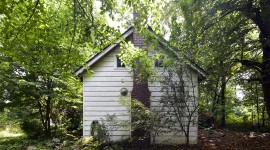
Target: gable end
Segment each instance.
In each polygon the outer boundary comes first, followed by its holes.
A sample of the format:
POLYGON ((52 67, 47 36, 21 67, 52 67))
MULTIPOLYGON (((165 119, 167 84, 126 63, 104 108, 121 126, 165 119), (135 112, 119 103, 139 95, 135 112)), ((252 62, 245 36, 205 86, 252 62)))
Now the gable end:
MULTIPOLYGON (((117 47, 120 44, 121 40, 118 40, 116 43, 112 44, 104 49, 103 51, 93 56, 87 61, 85 66, 82 66, 75 71, 76 75, 77 76, 82 77, 83 74, 86 70, 86 68, 91 66, 96 63, 96 62, 102 58, 107 54, 117 47)), ((132 27, 130 27, 127 31, 122 34, 122 36, 126 39, 134 32, 134 28, 132 27)))

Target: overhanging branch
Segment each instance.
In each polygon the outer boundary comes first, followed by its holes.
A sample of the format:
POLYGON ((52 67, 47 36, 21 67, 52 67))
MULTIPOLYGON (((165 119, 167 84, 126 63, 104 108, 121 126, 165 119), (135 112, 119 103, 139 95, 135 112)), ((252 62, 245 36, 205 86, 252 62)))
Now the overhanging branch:
POLYGON ((253 82, 258 81, 256 82, 261 82, 263 80, 260 78, 251 78, 247 79, 240 79, 248 82, 253 82))
POLYGON ((247 60, 243 60, 235 59, 236 62, 239 62, 243 65, 249 68, 252 68, 260 72, 261 73, 262 73, 262 69, 260 68, 262 68, 262 64, 256 61, 247 60))
POLYGON ((36 10, 39 3, 39 0, 37 0, 33 9, 32 13, 31 14, 23 25, 16 34, 14 39, 13 39, 11 43, 13 43, 17 38, 20 33, 26 25, 32 18, 34 15, 36 10))

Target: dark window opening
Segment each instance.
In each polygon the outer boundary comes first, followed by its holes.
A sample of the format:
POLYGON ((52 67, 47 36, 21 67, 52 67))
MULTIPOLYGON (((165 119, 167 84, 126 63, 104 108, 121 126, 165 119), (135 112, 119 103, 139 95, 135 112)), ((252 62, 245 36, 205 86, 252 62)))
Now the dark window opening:
POLYGON ((116 56, 117 60, 117 67, 125 67, 125 66, 121 61, 119 57, 120 56, 116 56))
POLYGON ((164 67, 162 66, 163 62, 162 60, 159 60, 155 61, 155 67, 164 67))

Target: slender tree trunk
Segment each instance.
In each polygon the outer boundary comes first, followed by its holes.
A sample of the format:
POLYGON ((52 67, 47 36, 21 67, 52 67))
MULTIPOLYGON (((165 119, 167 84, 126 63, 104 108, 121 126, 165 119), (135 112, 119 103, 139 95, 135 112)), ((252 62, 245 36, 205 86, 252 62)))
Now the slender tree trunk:
POLYGON ((226 100, 225 95, 226 91, 226 87, 227 81, 226 83, 226 78, 224 75, 221 80, 222 80, 221 91, 221 107, 222 105, 221 112, 221 116, 222 114, 221 119, 221 125, 222 127, 226 126, 226 109, 225 102, 226 100))
POLYGON ((156 135, 151 137, 153 138, 152 144, 154 145, 156 141, 156 135))
POLYGON ((189 130, 186 136, 186 148, 190 147, 189 146, 189 140, 190 142, 189 135, 189 130))
POLYGON ((259 114, 260 116, 259 107, 259 99, 258 92, 257 81, 256 84, 256 104, 257 114, 256 112, 257 116, 257 127, 259 130, 260 126, 260 119, 259 114))
POLYGON ((211 111, 211 115, 209 119, 210 119, 211 126, 215 127, 215 123, 216 113, 216 109, 219 102, 218 91, 218 84, 220 80, 220 78, 218 78, 218 79, 215 86, 215 90, 214 97, 213 102, 214 100, 211 111))
POLYGON ((46 101, 46 117, 45 115, 46 121, 46 129, 47 127, 46 135, 47 137, 51 137, 51 128, 50 124, 51 126, 50 120, 51 122, 51 105, 52 97, 50 95, 52 91, 52 81, 51 79, 47 79, 47 85, 48 97, 46 101))
POLYGON ((37 100, 38 102, 38 108, 40 116, 40 119, 42 123, 44 129, 46 129, 46 121, 45 123, 44 118, 42 110, 42 106, 39 100, 37 100))
POLYGON ((191 118, 189 118, 187 127, 186 140, 186 145, 189 146, 189 144, 190 140, 189 142, 190 138, 189 140, 190 127, 191 118))
MULTIPOLYGON (((217 91, 215 91, 214 96, 212 107, 211 111, 212 115, 210 116, 214 116, 214 112, 215 112, 218 100, 217 97, 217 91)), ((217 85, 216 88, 217 90, 217 85)))
POLYGON ((252 121, 252 130, 254 127, 254 101, 252 101, 252 115, 251 113, 252 119, 251 117, 252 121))
POLYGON ((265 127, 265 106, 263 106, 262 115, 262 126, 265 127))
POLYGON ((51 136, 51 130, 50 121, 51 117, 50 119, 51 107, 51 96, 49 96, 46 102, 47 103, 46 106, 46 115, 47 129, 46 135, 49 137, 51 136))

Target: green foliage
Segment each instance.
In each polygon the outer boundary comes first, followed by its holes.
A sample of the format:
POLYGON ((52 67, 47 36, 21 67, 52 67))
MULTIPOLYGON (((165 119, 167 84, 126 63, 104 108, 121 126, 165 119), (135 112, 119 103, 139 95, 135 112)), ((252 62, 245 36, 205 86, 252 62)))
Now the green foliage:
POLYGON ((12 136, 6 135, 8 136, 2 136, 0 133, 0 149, 10 150, 19 149, 25 149, 29 146, 33 146, 37 149, 49 150, 50 148, 46 146, 46 144, 47 140, 40 138, 29 139, 27 136, 20 134, 22 135, 15 135, 17 136, 10 135, 12 136))
MULTIPOLYGON (((148 23, 156 34, 168 36, 168 43, 173 50, 165 46, 159 48, 157 40, 153 45, 149 44, 148 52, 152 48, 162 50, 168 57, 163 64, 168 67, 175 62, 183 62, 187 59, 194 61, 204 68, 210 74, 200 88, 200 94, 199 109, 205 112, 209 112, 218 119, 224 116, 230 121, 238 121, 243 118, 248 121, 265 121, 267 117, 266 112, 270 108, 265 106, 269 101, 269 96, 262 96, 268 93, 267 87, 269 72, 269 32, 269 2, 264 0, 246 1, 239 0, 233 1, 224 0, 218 1, 201 0, 171 1, 126 0, 122 2, 105 0, 101 2, 101 12, 97 8, 93 0, 75 1, 42 1, 4 0, 0 5, 0 111, 9 108, 11 114, 20 121, 29 116, 33 116, 33 120, 40 120, 44 130, 51 133, 49 121, 54 124, 54 128, 71 131, 80 128, 81 118, 82 93, 81 84, 74 76, 74 70, 79 66, 83 65, 86 59, 99 52, 106 46, 116 41, 120 36, 119 31, 107 25, 105 14, 108 12, 111 19, 133 18, 128 15, 131 11, 140 12, 139 16, 134 22, 137 32, 149 38, 148 23), (245 95, 244 99, 238 99, 233 92, 238 85, 242 87, 245 95), (260 89, 254 81, 261 81, 257 84, 262 83, 264 90, 260 89), (226 107, 225 115, 220 111, 226 107), (21 114, 10 108, 14 108, 23 113, 21 114), (118 18, 114 13, 120 14, 118 18)), ((155 60, 160 57, 148 58, 146 49, 135 48, 131 43, 124 43, 120 45, 123 50, 120 57, 125 64, 135 70, 140 69, 140 79, 145 80, 156 76, 156 71, 153 67, 155 60)), ((138 107, 138 116, 151 122, 137 122, 138 127, 142 124, 146 130, 154 122, 159 122, 160 118, 154 112, 137 105, 133 105, 138 107)), ((0 118, 6 122, 6 118, 0 118)))
POLYGON ((91 124, 91 129, 90 134, 92 135, 88 138, 85 138, 76 142, 77 147, 81 149, 97 149, 114 150, 118 150, 125 149, 123 148, 129 146, 129 139, 122 141, 117 141, 115 142, 110 139, 110 136, 113 134, 110 132, 116 131, 120 128, 124 128, 126 124, 126 122, 119 121, 116 116, 117 115, 107 115, 105 119, 101 119, 101 121, 94 120, 91 124))
POLYGON ((29 109, 40 115, 34 118, 41 121, 45 132, 49 137, 51 134, 50 122, 62 128, 68 128, 73 130, 79 127, 80 120, 73 120, 67 117, 81 118, 81 116, 71 116, 68 111, 75 112, 79 112, 81 102, 81 85, 74 75, 74 70, 81 65, 92 55, 98 52, 110 43, 115 41, 119 34, 117 31, 107 25, 104 15, 99 14, 96 9, 92 0, 80 1, 74 0, 73 3, 65 0, 60 2, 56 1, 40 1, 38 0, 33 3, 29 1, 10 1, 8 0, 1 3, 0 18, 1 33, 0 38, 0 75, 1 84, 0 87, 0 109, 7 107, 16 107, 20 109, 29 109))
POLYGON ((92 121, 91 125, 90 129, 91 128, 90 134, 94 137, 94 140, 96 140, 100 142, 101 143, 110 143, 113 141, 110 139, 113 131, 117 131, 120 128, 126 128, 128 123, 125 121, 119 120, 115 114, 111 115, 107 114, 105 118, 101 118, 101 121, 96 120, 92 121))
POLYGON ((93 139, 102 143, 103 142, 107 142, 109 141, 108 130, 107 130, 105 125, 104 123, 100 124, 97 120, 94 120, 91 124, 91 136, 92 136, 95 138, 93 139))
POLYGON ((23 134, 21 129, 20 127, 19 120, 20 119, 16 118, 10 114, 11 112, 10 110, 6 109, 5 108, 3 112, 0 112, 0 117, 1 115, 0 122, 0 138, 4 138, 10 136, 18 136, 23 134))
POLYGON ((142 81, 146 81, 146 80, 151 78, 152 76, 156 75, 156 70, 152 67, 154 67, 154 60, 150 58, 149 57, 147 52, 145 49, 141 49, 136 47, 130 42, 126 43, 122 43, 121 46, 122 52, 121 50, 120 58, 125 65, 131 67, 133 71, 137 70, 139 69, 140 71, 138 76, 140 77, 142 81))
POLYGON ((138 137, 142 139, 147 138, 149 138, 149 132, 152 139, 153 139, 152 144, 155 144, 156 140, 155 142, 157 136, 160 136, 165 132, 164 129, 168 128, 169 124, 168 119, 164 113, 163 114, 164 110, 162 109, 154 108, 150 108, 146 107, 139 101, 132 99, 133 100, 129 101, 122 100, 122 104, 128 108, 133 120, 129 123, 125 122, 119 125, 123 127, 130 126, 132 131, 139 130, 144 130, 147 132, 142 137, 138 137))
POLYGON ((98 149, 107 150, 123 150, 128 147, 130 146, 130 142, 128 140, 113 142, 101 142, 96 140, 92 137, 87 138, 77 140, 74 144, 76 146, 73 148, 76 148, 86 150, 94 150, 98 149))
POLYGON ((23 121, 22 120, 30 119, 34 118, 36 114, 31 111, 33 110, 19 110, 16 108, 5 108, 4 111, 1 112, 1 117, 2 115, 1 120, 2 118, 1 122, 3 129, 6 126, 10 126, 19 124, 23 121))
POLYGON ((192 72, 186 64, 182 62, 174 61, 171 65, 166 67, 164 72, 162 76, 163 76, 163 80, 161 82, 163 95, 160 102, 163 107, 169 122, 171 122, 171 126, 172 127, 168 128, 174 132, 180 132, 184 133, 186 140, 186 145, 189 145, 189 141, 190 127, 197 125, 196 116, 198 110, 198 106, 196 94, 195 89, 197 81, 194 81, 194 77, 192 76, 192 72))
POLYGON ((40 121, 36 119, 26 119, 24 120, 23 120, 21 124, 20 123, 21 128, 25 134, 31 138, 36 138, 42 135, 43 131, 43 127, 40 121))
MULTIPOLYGON (((208 72, 209 76, 202 85, 200 91, 200 110, 207 111, 213 116, 217 118, 225 118, 233 113, 237 113, 239 109, 238 104, 233 102, 238 98, 229 91, 239 85, 243 85, 248 84, 242 82, 243 80, 255 82, 260 81, 265 85, 270 82, 260 77, 270 76, 264 73, 270 71, 262 66, 269 66, 269 59, 266 55, 265 51, 269 51, 269 45, 265 43, 261 38, 268 39, 268 32, 266 33, 264 29, 269 29, 269 22, 264 20, 269 20, 270 15, 266 11, 270 6, 268 1, 259 0, 251 1, 240 1, 242 0, 230 1, 225 0, 219 1, 214 1, 204 0, 200 1, 192 0, 188 1, 170 1, 160 4, 163 8, 159 14, 165 15, 156 21, 161 24, 165 24, 169 27, 170 35, 169 42, 172 47, 176 47, 175 51, 181 54, 185 54, 190 59, 196 62, 208 72), (263 22, 258 23, 258 19, 263 22), (238 108, 234 108, 236 105, 238 108)), ((265 104, 269 103, 268 96, 264 96, 265 104)), ((261 96, 266 95, 268 92, 263 93, 259 92, 261 96)), ((241 101, 237 101, 242 104, 246 102, 241 101)), ((259 105, 261 112, 263 107, 259 105)), ((248 91, 251 94, 255 92, 248 91)), ((264 91, 261 88, 259 91, 264 91)), ((269 89, 263 89, 269 91, 269 89)), ((250 105, 246 107, 252 107, 250 105)))
POLYGON ((95 141, 93 137, 89 137, 91 138, 84 138, 77 141, 76 142, 75 144, 77 148, 82 149, 89 149, 91 150, 98 149, 98 147, 102 144, 98 141, 95 141))
POLYGON ((1 117, 0 120, 1 124, 0 125, 0 129, 5 128, 9 123, 10 125, 10 121, 7 114, 7 113, 6 109, 5 111, 0 112, 1 117))
MULTIPOLYGON (((222 59, 225 57, 230 61, 223 61, 226 63, 223 66, 232 65, 232 69, 228 70, 226 68, 219 70, 222 75, 225 69, 226 69, 228 79, 231 76, 237 80, 232 84, 239 84, 243 86, 249 83, 245 82, 248 81, 255 82, 260 81, 264 85, 263 83, 265 79, 259 77, 264 73, 265 68, 262 66, 268 63, 262 60, 267 58, 266 53, 262 53, 267 47, 261 39, 266 34, 262 28, 269 28, 269 23, 265 22, 261 24, 254 20, 264 20, 270 17, 268 13, 267 14, 255 17, 257 13, 249 10, 255 10, 255 9, 264 14, 265 8, 269 8, 269 2, 263 1, 257 0, 259 1, 236 1, 232 2, 226 1, 222 1, 210 4, 210 1, 205 1, 206 5, 203 6, 210 8, 210 11, 205 11, 205 14, 201 12, 200 13, 202 17, 208 17, 208 19, 205 19, 203 23, 206 26, 202 30, 202 34, 204 35, 204 41, 212 41, 204 44, 206 46, 215 50, 209 54, 216 57, 216 59, 222 59), (211 21, 216 20, 214 23, 211 21), (264 25, 268 24, 267 26, 264 25), (205 29, 207 30, 203 31, 205 29)), ((264 99, 266 106, 268 102, 267 97, 270 97, 265 95, 264 99)), ((266 94, 261 93, 260 95, 262 96, 266 94)), ((217 67, 221 68, 223 67, 220 65, 217 67)), ((254 92, 249 91, 250 94, 254 92)), ((212 70, 214 70, 214 64, 212 70)), ((258 90, 262 91, 263 89, 258 90)), ((244 101, 241 103, 245 103, 244 101)), ((249 95, 248 93, 245 94, 249 95)))

